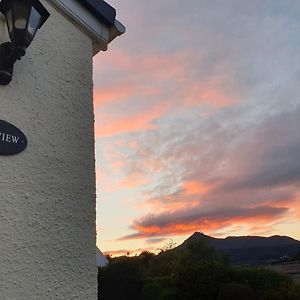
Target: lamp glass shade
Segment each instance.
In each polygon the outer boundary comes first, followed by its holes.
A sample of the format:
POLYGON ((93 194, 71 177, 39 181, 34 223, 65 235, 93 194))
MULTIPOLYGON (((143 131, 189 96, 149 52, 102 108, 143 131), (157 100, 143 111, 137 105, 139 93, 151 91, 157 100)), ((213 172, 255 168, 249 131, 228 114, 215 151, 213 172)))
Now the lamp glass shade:
POLYGON ((15 28, 19 30, 23 30, 26 28, 29 11, 29 7, 28 5, 24 5, 24 3, 18 1, 16 2, 15 2, 13 7, 14 17, 14 24, 15 28))
POLYGON ((9 33, 12 32, 13 28, 13 22, 12 9, 11 9, 7 12, 6 16, 6 20, 8 28, 9 33))
POLYGON ((34 36, 40 25, 41 20, 41 16, 37 10, 33 7, 31 9, 30 17, 28 22, 28 26, 27 29, 29 33, 33 36, 34 36))

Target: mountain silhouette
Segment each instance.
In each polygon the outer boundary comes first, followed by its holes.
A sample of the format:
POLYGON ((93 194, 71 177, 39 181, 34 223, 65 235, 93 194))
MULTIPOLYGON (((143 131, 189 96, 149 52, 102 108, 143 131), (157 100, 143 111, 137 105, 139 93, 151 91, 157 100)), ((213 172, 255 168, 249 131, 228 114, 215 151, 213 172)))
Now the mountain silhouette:
POLYGON ((269 237, 253 236, 230 236, 226 238, 217 238, 211 237, 199 232, 196 232, 176 248, 179 250, 183 249, 189 245, 198 241, 204 241, 206 242, 220 252, 225 254, 229 257, 231 264, 248 264, 257 265, 272 261, 278 260, 283 257, 294 257, 300 250, 300 241, 299 241, 287 236, 281 236, 277 235, 269 237))

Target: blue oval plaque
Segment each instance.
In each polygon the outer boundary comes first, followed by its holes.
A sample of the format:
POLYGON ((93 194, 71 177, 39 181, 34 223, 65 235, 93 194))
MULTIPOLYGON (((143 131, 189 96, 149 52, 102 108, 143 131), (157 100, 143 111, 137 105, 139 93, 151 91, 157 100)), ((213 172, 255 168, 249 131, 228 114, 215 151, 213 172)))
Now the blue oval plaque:
POLYGON ((1 120, 0 121, 0 155, 12 155, 17 154, 21 152, 26 149, 27 145, 27 140, 26 136, 22 133, 23 132, 13 125, 5 121, 1 120))

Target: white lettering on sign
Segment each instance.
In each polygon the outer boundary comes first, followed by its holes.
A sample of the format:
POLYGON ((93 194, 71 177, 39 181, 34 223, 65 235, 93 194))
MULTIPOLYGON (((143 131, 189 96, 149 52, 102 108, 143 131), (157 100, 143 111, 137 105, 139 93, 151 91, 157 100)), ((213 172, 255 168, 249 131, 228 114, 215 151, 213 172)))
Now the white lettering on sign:
POLYGON ((3 133, 0 132, 0 139, 5 142, 9 143, 13 143, 17 144, 18 143, 20 138, 16 136, 13 136, 9 134, 3 133))
POLYGON ((12 136, 12 139, 13 143, 17 144, 20 138, 15 136, 12 136))

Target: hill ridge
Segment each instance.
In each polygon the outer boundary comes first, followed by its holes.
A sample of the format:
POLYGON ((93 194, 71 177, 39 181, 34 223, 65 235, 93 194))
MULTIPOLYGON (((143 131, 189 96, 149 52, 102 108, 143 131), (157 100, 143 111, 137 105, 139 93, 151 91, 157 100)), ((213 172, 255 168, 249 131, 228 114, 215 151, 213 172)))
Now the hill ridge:
POLYGON ((203 240, 221 252, 228 255, 232 263, 237 264, 261 264, 267 261, 273 260, 277 260, 284 256, 294 257, 300 249, 300 241, 285 235, 275 235, 267 237, 259 236, 253 236, 249 235, 245 236, 229 236, 225 238, 217 238, 206 235, 201 232, 195 232, 187 239, 183 243, 176 248, 183 249, 192 243, 203 240))

